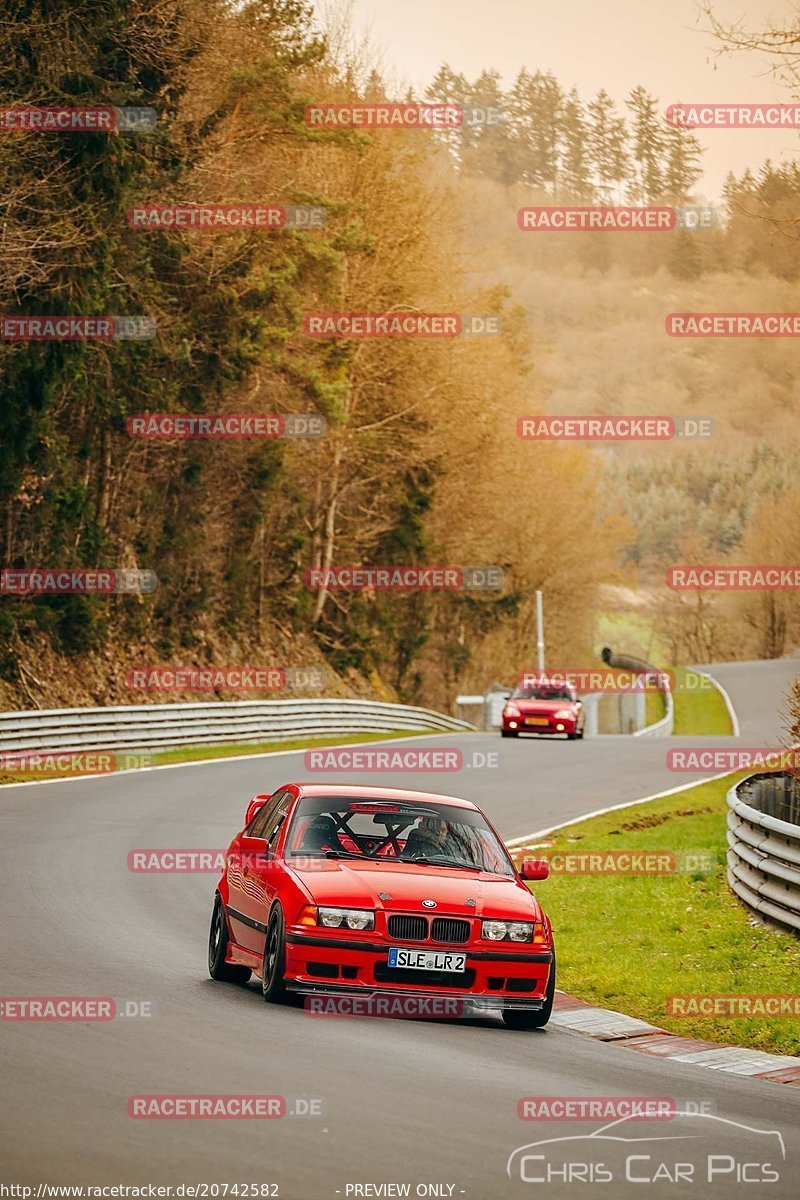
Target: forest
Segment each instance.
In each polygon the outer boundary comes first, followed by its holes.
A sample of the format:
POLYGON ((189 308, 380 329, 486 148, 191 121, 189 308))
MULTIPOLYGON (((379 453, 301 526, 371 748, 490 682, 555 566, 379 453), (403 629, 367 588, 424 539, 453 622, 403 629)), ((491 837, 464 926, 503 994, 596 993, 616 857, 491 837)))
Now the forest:
POLYGON ((666 124, 662 101, 638 85, 619 108, 604 91, 591 98, 531 66, 506 91, 490 66, 472 82, 444 64, 421 99, 491 107, 503 114, 497 124, 432 131, 311 128, 303 118, 308 103, 395 99, 366 53, 319 29, 306 0, 53 0, 43 21, 23 2, 10 3, 0 30, 1 105, 154 109, 153 129, 46 134, 4 127, 0 165, 2 313, 7 317, 110 315, 148 321, 154 336, 82 341, 0 340, 0 539, 3 568, 117 568, 155 572, 154 594, 0 596, 0 703, 4 708, 133 701, 125 679, 139 663, 325 665, 332 693, 374 695, 450 709, 455 695, 530 668, 535 590, 544 590, 549 644, 560 661, 593 662, 604 585, 621 583, 657 594, 652 609, 675 660, 784 653, 800 634, 800 614, 791 596, 675 597, 663 589, 664 567, 674 561, 800 561, 792 440, 800 423, 791 343, 671 342, 662 332, 665 312, 686 309, 789 311, 800 266, 795 226, 800 186, 798 166, 766 163, 727 180, 713 229, 632 235, 521 233, 515 215, 522 204, 710 204, 702 189, 702 148, 691 131, 666 124), (647 447, 521 442, 517 417, 535 412, 700 414, 714 418, 715 446, 647 447), (306 572, 343 564, 493 566, 503 569, 503 589, 400 593, 307 588, 306 572), (308 335, 309 313, 484 313, 495 321, 492 336, 382 339, 308 335), (313 416, 324 435, 207 439, 131 437, 132 418, 148 413, 313 416), (325 213, 324 221, 219 231, 136 226, 126 216, 135 206, 264 204, 325 213))

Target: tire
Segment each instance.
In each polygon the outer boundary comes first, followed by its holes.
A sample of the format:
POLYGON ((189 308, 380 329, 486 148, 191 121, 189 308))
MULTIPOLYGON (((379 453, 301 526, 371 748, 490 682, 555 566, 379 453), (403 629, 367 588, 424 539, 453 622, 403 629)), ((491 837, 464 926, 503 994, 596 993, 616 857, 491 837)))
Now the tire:
POLYGON ((285 924, 282 910, 278 904, 271 914, 266 937, 261 979, 263 999, 271 1003, 285 1003, 289 997, 283 978, 285 963, 285 924))
POLYGON ((211 978, 216 981, 243 984, 247 983, 251 976, 251 969, 240 965, 230 964, 225 962, 229 938, 223 902, 218 892, 215 897, 209 936, 208 957, 208 968, 211 978))
POLYGON ((505 738, 510 737, 518 737, 517 731, 510 731, 501 729, 501 737, 505 738))
POLYGON ((504 1009, 502 1015, 504 1023, 508 1028, 516 1030, 528 1030, 542 1028, 547 1025, 552 1013, 555 989, 556 975, 556 963, 554 954, 549 975, 544 1006, 539 1010, 504 1009))

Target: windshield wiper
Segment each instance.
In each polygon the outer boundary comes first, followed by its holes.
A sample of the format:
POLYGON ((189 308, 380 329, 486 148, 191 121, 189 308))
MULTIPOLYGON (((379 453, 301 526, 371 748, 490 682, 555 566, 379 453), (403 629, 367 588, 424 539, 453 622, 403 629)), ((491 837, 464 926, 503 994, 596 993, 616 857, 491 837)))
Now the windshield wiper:
POLYGON ((472 870, 483 871, 486 869, 476 864, 460 861, 449 860, 444 856, 416 856, 403 861, 414 863, 419 863, 449 867, 456 869, 467 869, 472 870))
POLYGON ((291 857, 305 858, 312 857, 345 858, 345 857, 363 859, 366 857, 361 854, 344 850, 322 849, 313 849, 315 850, 296 851, 292 852, 291 857))

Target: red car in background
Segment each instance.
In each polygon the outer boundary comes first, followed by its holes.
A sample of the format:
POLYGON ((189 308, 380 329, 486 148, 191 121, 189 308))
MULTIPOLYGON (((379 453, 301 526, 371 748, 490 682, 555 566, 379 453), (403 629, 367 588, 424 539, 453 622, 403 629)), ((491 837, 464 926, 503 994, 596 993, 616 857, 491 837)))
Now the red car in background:
POLYGON ((245 984, 256 972, 266 1001, 282 1001, 292 993, 462 997, 460 1012, 500 1008, 504 1022, 513 1029, 542 1028, 550 1018, 555 986, 555 957, 550 922, 524 881, 547 878, 548 862, 528 858, 517 871, 496 831, 479 808, 467 800, 435 794, 375 787, 292 783, 250 801, 243 830, 233 839, 215 895, 209 942, 209 971, 213 979, 245 984))
POLYGON ((510 696, 502 713, 501 737, 515 737, 522 733, 531 733, 553 735, 565 735, 569 740, 582 739, 584 734, 585 710, 573 685, 567 682, 546 683, 541 681, 528 686, 518 686, 510 696))

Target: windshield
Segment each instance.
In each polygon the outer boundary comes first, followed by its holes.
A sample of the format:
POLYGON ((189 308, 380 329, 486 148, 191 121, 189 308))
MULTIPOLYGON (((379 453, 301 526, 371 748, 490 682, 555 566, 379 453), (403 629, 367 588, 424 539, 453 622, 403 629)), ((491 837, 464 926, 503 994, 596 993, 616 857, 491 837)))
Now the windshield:
POLYGON ((561 685, 537 685, 526 687, 517 687, 512 694, 511 699, 535 699, 553 701, 575 702, 576 696, 569 687, 561 685))
POLYGON ((514 870, 505 849, 480 812, 444 804, 426 805, 407 800, 377 801, 315 796, 303 798, 296 810, 287 836, 285 853, 288 858, 309 857, 356 857, 369 860, 399 860, 409 864, 449 866, 455 869, 475 869, 496 874, 513 875, 514 870))

